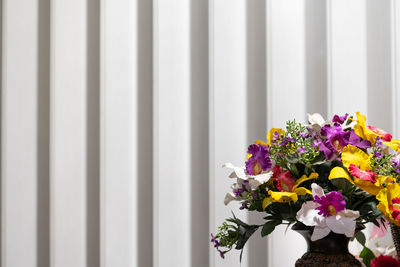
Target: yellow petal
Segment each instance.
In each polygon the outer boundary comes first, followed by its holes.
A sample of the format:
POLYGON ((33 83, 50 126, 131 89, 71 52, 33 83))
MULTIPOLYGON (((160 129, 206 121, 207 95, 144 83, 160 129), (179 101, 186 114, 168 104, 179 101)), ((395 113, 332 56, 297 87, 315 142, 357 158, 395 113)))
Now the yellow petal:
POLYGON ((378 182, 375 183, 375 184, 370 181, 365 181, 354 177, 354 184, 361 189, 373 195, 377 195, 384 187, 378 182))
POLYGON ((304 195, 308 194, 312 195, 312 192, 306 188, 303 187, 299 187, 295 189, 294 192, 295 193, 298 195, 304 195))
POLYGON ((267 136, 268 144, 272 144, 273 135, 276 131, 281 136, 285 134, 285 131, 283 129, 279 128, 273 128, 268 132, 267 136))
POLYGON ((265 210, 267 206, 269 206, 271 202, 272 202, 270 197, 266 198, 265 197, 262 204, 263 210, 265 210))
POLYGON ((341 158, 344 166, 347 168, 352 164, 353 164, 360 167, 360 169, 365 170, 369 170, 371 169, 370 164, 370 160, 369 155, 360 149, 356 147, 351 145, 347 145, 347 146, 343 148, 343 150, 341 158))
POLYGON ((379 202, 378 206, 377 207, 382 213, 385 217, 398 226, 400 226, 400 221, 396 220, 393 218, 389 208, 390 204, 391 203, 393 198, 400 197, 400 186, 397 182, 393 184, 389 183, 386 188, 382 189, 377 195, 376 197, 379 202))
POLYGON ((265 142, 261 140, 257 140, 253 143, 260 145, 264 145, 267 146, 267 142, 266 144, 265 142))
POLYGON ((318 178, 319 176, 319 174, 317 173, 311 173, 310 176, 303 175, 300 179, 296 180, 294 184, 293 185, 293 191, 296 188, 302 183, 309 180, 318 178))
POLYGON ((400 152, 400 140, 396 139, 394 140, 389 141, 391 142, 383 142, 381 143, 389 147, 398 152, 400 152))
POLYGON ((251 154, 247 154, 246 161, 250 159, 249 158, 253 155, 251 154))
POLYGON ((293 192, 277 192, 269 191, 271 202, 275 202, 286 203, 292 201, 297 202, 298 198, 297 194, 293 192))
POLYGON ((357 123, 354 127, 354 129, 355 133, 363 139, 367 140, 371 142, 371 144, 375 144, 375 140, 378 135, 378 134, 375 133, 366 126, 366 117, 358 112, 357 113, 357 123))
POLYGON ((332 179, 342 178, 347 179, 350 183, 354 184, 353 180, 351 179, 349 175, 343 168, 339 167, 334 167, 331 171, 328 178, 329 179, 331 180, 332 179))

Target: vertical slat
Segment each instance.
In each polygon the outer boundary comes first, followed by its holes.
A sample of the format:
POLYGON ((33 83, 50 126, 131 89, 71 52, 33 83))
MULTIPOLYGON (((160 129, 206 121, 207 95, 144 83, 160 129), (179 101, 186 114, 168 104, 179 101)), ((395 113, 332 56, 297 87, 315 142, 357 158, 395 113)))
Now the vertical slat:
POLYGON ((2 266, 18 267, 23 266, 37 266, 37 191, 38 173, 37 158, 38 148, 37 144, 38 96, 38 74, 37 70, 38 60, 38 1, 12 0, 14 1, 4 1, 3 34, 2 117, 2 188, 2 266))
POLYGON ((37 266, 41 266, 46 267, 50 266, 50 198, 49 193, 50 181, 49 179, 50 145, 49 141, 50 137, 50 0, 39 0, 38 7, 38 64, 37 68, 38 76, 38 91, 37 102, 38 108, 37 110, 38 114, 37 129, 38 163, 37 176, 38 174, 37 203, 38 207, 37 216, 37 266))
MULTIPOLYGON (((231 162, 239 167, 244 164, 247 142, 246 101, 246 1, 212 0, 208 2, 210 7, 210 73, 210 175, 210 231, 215 232, 218 226, 227 218, 232 216, 231 209, 240 217, 247 218, 246 214, 239 212, 237 204, 231 203, 229 207, 224 206, 223 200, 226 193, 230 191, 231 180, 227 177, 229 173, 221 168, 222 164, 226 162, 231 162)), ((239 266, 239 252, 233 251, 223 260, 211 245, 210 248, 210 266, 239 266)), ((248 266, 248 253, 244 252, 241 266, 248 266)))
MULTIPOLYGON (((246 53, 247 107, 246 112, 247 128, 247 146, 256 140, 264 139, 267 131, 266 126, 267 107, 266 100, 266 22, 265 24, 266 14, 266 0, 256 0, 252 1, 246 1, 246 53)), ((267 262, 267 238, 262 238, 258 231, 249 241, 248 246, 249 259, 248 266, 266 266, 267 262)), ((264 215, 257 212, 249 212, 248 217, 249 224, 262 224, 264 215)))
POLYGON ((326 1, 314 0, 305 1, 305 31, 306 59, 306 112, 311 113, 320 113, 325 119, 327 116, 327 48, 326 7, 326 1))
POLYGON ((152 200, 151 189, 152 185, 151 142, 151 42, 151 24, 146 17, 151 9, 144 1, 102 0, 101 29, 102 34, 101 45, 101 150, 101 245, 101 267, 125 266, 129 267, 140 266, 152 266, 151 239, 152 226, 151 221, 152 200), (140 29, 149 34, 147 36, 139 33, 140 29))
MULTIPOLYGON (((327 7, 328 72, 328 113, 330 118, 335 114, 342 114, 346 112, 352 114, 358 111, 364 114, 369 114, 368 105, 368 80, 367 53, 367 22, 366 1, 360 0, 351 1, 339 0, 328 0, 327 7)), ((360 251, 359 243, 353 242, 350 246, 351 251, 360 251)))
POLYGON ((330 117, 335 113, 354 113, 358 111, 366 113, 368 100, 367 95, 367 47, 366 43, 367 39, 366 34, 366 2, 362 0, 347 1, 345 0, 328 0, 327 5, 328 63, 328 113, 330 117))
POLYGON ((392 104, 390 100, 392 92, 391 67, 391 26, 390 22, 391 16, 391 5, 390 1, 382 1, 366 0, 367 38, 366 37, 367 52, 367 81, 368 85, 366 89, 368 96, 368 121, 371 125, 375 125, 389 132, 392 132, 392 104))
POLYGON ((87 79, 86 75, 87 59, 86 43, 87 39, 86 23, 87 17, 87 2, 79 0, 66 1, 54 0, 51 7, 51 45, 52 49, 51 58, 51 161, 50 169, 51 229, 51 267, 85 267, 87 262, 86 233, 86 218, 87 214, 86 203, 87 162, 86 137, 87 123, 86 119, 87 99, 87 79))
POLYGON ((154 1, 153 15, 154 20, 154 130, 154 265, 162 267, 167 266, 191 266, 191 260, 190 217, 191 197, 190 193, 191 185, 191 175, 190 158, 191 154, 190 137, 190 7, 190 0, 170 1, 161 1, 154 1))
POLYGON ((400 132, 400 76, 400 4, 397 0, 392 0, 391 3, 391 51, 391 66, 392 98, 391 105, 392 103, 392 115, 393 134, 399 138, 400 132))
POLYGON ((86 251, 86 267, 99 267, 100 263, 100 157, 99 153, 100 149, 100 88, 100 25, 100 0, 87 0, 86 18, 86 58, 87 62, 86 67, 86 84, 87 88, 86 105, 86 174, 86 251))
POLYGON ((136 152, 138 163, 137 175, 138 179, 137 199, 138 221, 138 238, 136 241, 138 248, 138 266, 153 266, 153 167, 153 72, 153 1, 143 0, 138 0, 137 5, 137 46, 137 63, 136 61, 138 94, 137 95, 137 140, 138 148, 136 152))
MULTIPOLYGON (((274 127, 284 127, 287 120, 295 118, 298 121, 304 122, 306 110, 306 92, 305 87, 306 83, 305 72, 306 65, 305 60, 305 1, 291 0, 286 1, 278 0, 272 0, 267 2, 267 92, 267 124, 269 128, 274 127)), ((279 226, 269 238, 268 249, 268 266, 293 266, 295 262, 305 251, 305 242, 300 235, 290 230, 285 234, 285 226, 279 226), (283 257, 279 255, 290 245, 291 252, 283 257)))
POLYGON ((208 62, 208 1, 203 1, 191 0, 190 15, 190 50, 190 59, 191 63, 190 70, 190 81, 191 89, 190 104, 191 154, 191 233, 191 267, 199 267, 208 266, 209 256, 209 210, 208 189, 209 191, 208 168, 209 164, 208 129, 208 62))

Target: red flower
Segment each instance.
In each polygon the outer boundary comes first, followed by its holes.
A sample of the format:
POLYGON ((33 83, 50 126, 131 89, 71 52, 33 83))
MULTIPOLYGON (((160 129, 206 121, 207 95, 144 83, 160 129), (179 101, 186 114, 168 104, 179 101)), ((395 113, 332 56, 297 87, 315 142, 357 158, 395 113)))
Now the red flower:
POLYGON ((400 262, 396 259, 390 256, 382 255, 379 256, 371 261, 371 267, 400 267, 400 262))

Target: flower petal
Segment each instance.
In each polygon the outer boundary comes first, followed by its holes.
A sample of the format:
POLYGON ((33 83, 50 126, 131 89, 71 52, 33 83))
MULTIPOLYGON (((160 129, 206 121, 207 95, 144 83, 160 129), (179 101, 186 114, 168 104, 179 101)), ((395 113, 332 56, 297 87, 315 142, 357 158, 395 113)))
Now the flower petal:
POLYGON ((297 213, 296 217, 299 221, 308 226, 314 226, 318 225, 318 220, 315 220, 315 218, 320 217, 322 216, 318 214, 318 210, 314 209, 319 206, 318 205, 318 204, 312 201, 308 201, 304 203, 303 204, 301 208, 297 213))
POLYGON ((312 114, 312 115, 308 113, 307 112, 308 121, 311 125, 318 124, 316 125, 323 126, 326 121, 325 120, 322 116, 321 114, 317 113, 312 114))
POLYGON ((302 187, 297 187, 299 188, 295 188, 294 193, 296 193, 298 195, 304 195, 308 194, 312 195, 312 192, 306 188, 302 187))
POLYGON ((285 134, 285 131, 283 129, 279 128, 273 128, 268 132, 267 137, 268 144, 272 144, 273 134, 277 131, 280 136, 285 134))
POLYGON ((227 205, 232 201, 237 200, 238 200, 233 193, 227 193, 224 200, 224 204, 227 205))
POLYGON ((369 155, 360 149, 356 147, 351 145, 347 145, 347 146, 343 148, 343 151, 341 157, 344 166, 347 168, 352 164, 353 164, 360 167, 360 169, 365 170, 369 170, 371 169, 370 164, 370 159, 369 155))
POLYGON ((351 179, 349 175, 343 168, 339 167, 334 167, 331 171, 328 178, 329 179, 331 180, 332 179, 342 178, 347 179, 350 183, 354 184, 353 180, 351 179))
POLYGON ((298 196, 296 193, 292 192, 279 192, 269 191, 270 198, 272 202, 277 202, 284 203, 291 202, 289 201, 297 202, 298 198, 298 196))
POLYGON ((300 184, 304 182, 309 180, 318 178, 319 176, 319 174, 317 173, 311 173, 308 177, 305 175, 303 175, 300 179, 296 180, 293 184, 293 189, 297 188, 300 184))
POLYGON ((245 172, 245 168, 243 167, 239 167, 235 166, 231 163, 226 163, 221 166, 224 168, 233 169, 233 171, 229 176, 229 178, 234 178, 247 179, 246 173, 245 172))
POLYGON ((356 222, 354 217, 343 217, 339 215, 341 213, 339 213, 335 216, 331 216, 326 218, 326 223, 329 228, 334 232, 340 234, 344 234, 348 237, 352 237, 354 234, 355 230, 356 222))
POLYGON ((325 196, 324 192, 322 187, 321 187, 315 183, 314 183, 311 185, 312 189, 312 195, 315 197, 316 196, 320 197, 325 196))
POLYGON ((396 139, 397 140, 392 140, 389 142, 382 142, 382 144, 387 146, 398 152, 400 152, 400 140, 396 139))
POLYGON ((311 237, 311 241, 315 241, 323 238, 327 236, 331 231, 328 227, 321 227, 315 226, 313 232, 312 236, 311 237))

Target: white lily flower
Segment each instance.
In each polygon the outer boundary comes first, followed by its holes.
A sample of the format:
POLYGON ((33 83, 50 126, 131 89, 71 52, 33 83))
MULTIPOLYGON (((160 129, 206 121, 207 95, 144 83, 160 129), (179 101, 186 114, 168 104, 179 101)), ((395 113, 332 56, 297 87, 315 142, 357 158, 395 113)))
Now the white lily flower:
POLYGON ((321 239, 328 235, 331 231, 340 234, 344 234, 348 237, 352 237, 354 235, 356 224, 356 219, 360 216, 358 211, 349 210, 345 209, 345 203, 341 194, 335 191, 329 193, 325 195, 322 188, 314 182, 312 185, 312 190, 313 196, 316 202, 310 201, 304 203, 296 216, 299 221, 308 226, 314 226, 314 230, 311 239, 313 241, 321 239))

